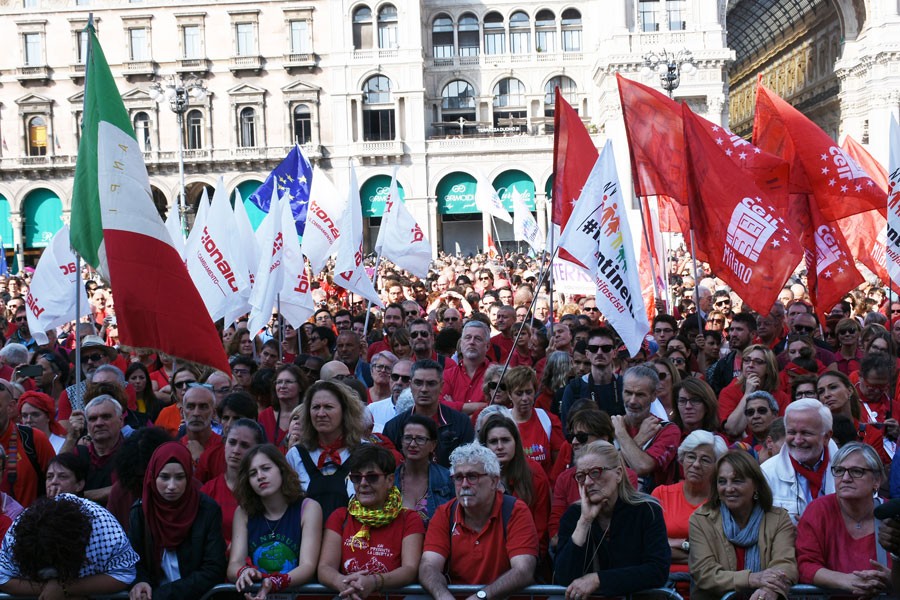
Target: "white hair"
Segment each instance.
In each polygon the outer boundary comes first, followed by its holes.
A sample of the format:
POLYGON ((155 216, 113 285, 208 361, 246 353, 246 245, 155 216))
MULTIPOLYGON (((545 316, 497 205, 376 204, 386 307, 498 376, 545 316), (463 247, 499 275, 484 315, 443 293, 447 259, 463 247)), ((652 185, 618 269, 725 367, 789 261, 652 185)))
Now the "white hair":
POLYGON ((405 388, 399 395, 396 402, 395 407, 396 414, 400 414, 411 409, 414 405, 414 399, 412 391, 410 388, 405 388))
POLYGON ((489 405, 480 412, 476 420, 475 427, 475 435, 477 437, 485 421, 491 416, 495 414, 500 414, 508 418, 514 422, 511 409, 501 405, 489 405))
POLYGON ((677 454, 679 462, 685 454, 695 451, 699 446, 708 445, 712 447, 716 460, 717 460, 728 451, 727 445, 722 438, 706 430, 695 430, 687 436, 678 448, 677 454))
POLYGON ((481 445, 477 442, 473 442, 456 448, 450 455, 450 470, 451 474, 455 473, 455 469, 457 465, 467 463, 475 463, 482 464, 486 474, 499 477, 501 474, 501 470, 499 462, 495 454, 489 449, 481 445))
POLYGON ((830 409, 818 400, 811 398, 803 398, 790 403, 785 410, 784 420, 786 427, 789 417, 794 413, 808 411, 816 411, 822 420, 823 428, 822 434, 832 431, 833 423, 833 417, 830 409))
POLYGON ((113 396, 106 394, 102 394, 97 396, 88 402, 84 409, 85 415, 91 409, 107 402, 113 405, 116 416, 121 417, 123 413, 123 409, 120 403, 113 396))
POLYGON ((8 364, 12 366, 17 366, 27 363, 29 353, 27 347, 23 344, 12 342, 8 342, 0 351, 0 359, 2 359, 8 364))

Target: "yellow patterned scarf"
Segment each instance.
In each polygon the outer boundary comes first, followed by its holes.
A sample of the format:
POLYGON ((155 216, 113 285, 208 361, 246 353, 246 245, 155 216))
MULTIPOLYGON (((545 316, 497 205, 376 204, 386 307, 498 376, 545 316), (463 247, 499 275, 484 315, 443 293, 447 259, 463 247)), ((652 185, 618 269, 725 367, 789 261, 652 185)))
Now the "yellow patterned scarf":
POLYGON ((362 523, 362 528, 350 539, 350 547, 363 549, 363 540, 368 542, 370 535, 370 528, 376 528, 388 525, 399 515, 403 508, 401 493, 395 485, 389 492, 387 500, 382 509, 369 509, 361 505, 355 496, 350 500, 348 508, 349 514, 362 523))

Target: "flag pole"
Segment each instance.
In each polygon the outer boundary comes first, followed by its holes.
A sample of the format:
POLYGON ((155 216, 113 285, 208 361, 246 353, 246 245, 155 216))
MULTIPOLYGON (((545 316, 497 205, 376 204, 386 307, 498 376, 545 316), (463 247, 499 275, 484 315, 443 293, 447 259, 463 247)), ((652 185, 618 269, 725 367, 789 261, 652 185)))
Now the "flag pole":
POLYGON ((279 335, 279 347, 278 352, 279 360, 283 359, 284 328, 284 320, 281 309, 281 294, 279 291, 276 297, 276 304, 278 312, 278 317, 277 319, 279 335))
POLYGON ((699 302, 699 285, 696 260, 695 255, 695 247, 693 226, 690 230, 691 256, 692 268, 694 279, 694 298, 695 308, 699 329, 698 335, 702 335, 704 330, 702 317, 700 313, 699 302))
POLYGON ((656 275, 656 269, 654 263, 653 256, 650 251, 651 247, 650 242, 649 231, 643 209, 644 203, 642 200, 640 210, 639 210, 641 218, 644 237, 644 243, 647 244, 648 256, 650 264, 651 276, 653 280, 654 292, 656 298, 660 298, 660 294, 658 286, 658 281, 656 275))
MULTIPOLYGON (((370 317, 371 311, 370 313, 372 303, 370 299, 367 299, 366 310, 366 315, 364 323, 364 335, 367 335, 370 317)), ((375 266, 373 276, 373 287, 377 284, 378 276, 382 256, 381 253, 377 254, 375 266)))
POLYGON ((504 253, 502 248, 502 244, 500 241, 499 232, 497 228, 495 220, 493 216, 494 215, 490 215, 490 219, 492 227, 494 231, 494 235, 496 236, 496 243, 500 253, 501 261, 503 263, 504 253))

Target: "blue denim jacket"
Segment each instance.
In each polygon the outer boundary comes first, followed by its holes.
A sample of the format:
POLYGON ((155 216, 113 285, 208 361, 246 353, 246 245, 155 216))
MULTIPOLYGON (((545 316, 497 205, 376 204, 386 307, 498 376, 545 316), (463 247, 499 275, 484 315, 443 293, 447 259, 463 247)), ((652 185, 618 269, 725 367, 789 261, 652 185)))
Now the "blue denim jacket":
MULTIPOLYGON (((429 522, 432 517, 439 506, 448 502, 455 497, 455 490, 452 482, 450 478, 450 473, 448 469, 435 463, 429 464, 429 482, 427 502, 427 515, 429 522)), ((402 474, 403 464, 396 469, 395 478, 395 484, 402 493, 402 474)))

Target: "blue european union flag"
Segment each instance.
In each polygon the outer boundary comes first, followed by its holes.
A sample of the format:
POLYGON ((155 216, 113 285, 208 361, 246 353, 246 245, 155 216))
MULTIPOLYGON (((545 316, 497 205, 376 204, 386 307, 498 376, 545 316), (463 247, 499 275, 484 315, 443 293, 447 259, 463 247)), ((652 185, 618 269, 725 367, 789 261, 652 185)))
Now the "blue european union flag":
POLYGON ((299 146, 295 146, 284 159, 269 175, 263 184, 248 199, 261 210, 268 213, 274 186, 282 198, 287 194, 290 198, 290 203, 296 226, 297 234, 302 238, 305 229, 312 177, 312 169, 311 165, 302 152, 299 146))
POLYGON ((8 276, 9 272, 8 265, 6 257, 6 250, 3 241, 2 236, 0 236, 0 276, 8 276))

